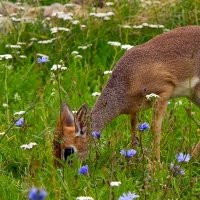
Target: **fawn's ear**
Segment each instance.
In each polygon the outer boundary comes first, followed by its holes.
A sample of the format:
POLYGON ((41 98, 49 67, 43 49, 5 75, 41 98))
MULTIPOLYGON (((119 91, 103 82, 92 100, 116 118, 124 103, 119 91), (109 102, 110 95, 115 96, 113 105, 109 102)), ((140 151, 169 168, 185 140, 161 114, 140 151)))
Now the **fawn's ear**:
POLYGON ((69 127, 74 126, 74 116, 71 110, 70 109, 70 108, 67 103, 62 103, 61 110, 61 118, 63 125, 69 126, 71 126, 69 127))
POLYGON ((87 125, 89 110, 86 104, 83 104, 79 109, 77 112, 77 113, 74 119, 75 125, 76 135, 74 136, 86 137, 86 133, 87 125))

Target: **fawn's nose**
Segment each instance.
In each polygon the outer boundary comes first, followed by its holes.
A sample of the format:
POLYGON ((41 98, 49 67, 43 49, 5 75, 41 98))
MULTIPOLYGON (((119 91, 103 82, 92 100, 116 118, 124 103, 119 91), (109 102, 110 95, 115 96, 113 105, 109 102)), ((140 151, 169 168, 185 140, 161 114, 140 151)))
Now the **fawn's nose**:
POLYGON ((64 153, 64 158, 66 162, 68 156, 74 153, 74 149, 71 147, 67 147, 69 148, 65 148, 64 153))

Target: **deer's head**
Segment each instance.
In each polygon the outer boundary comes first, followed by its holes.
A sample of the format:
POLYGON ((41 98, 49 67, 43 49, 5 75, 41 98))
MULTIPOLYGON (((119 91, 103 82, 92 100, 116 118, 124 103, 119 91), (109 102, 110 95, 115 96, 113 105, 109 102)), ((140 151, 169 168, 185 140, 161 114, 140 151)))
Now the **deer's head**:
MULTIPOLYGON (((85 104, 81 106, 75 115, 72 112, 69 107, 66 103, 63 103, 62 106, 61 111, 61 115, 58 120, 54 139, 54 152, 55 156, 57 159, 61 159, 66 162, 67 157, 75 152, 77 152, 78 156, 82 159, 86 157, 88 149, 89 138, 88 137, 87 124, 89 117, 89 112, 88 108, 85 104)), ((56 164, 59 165, 59 161, 56 161, 56 164)))

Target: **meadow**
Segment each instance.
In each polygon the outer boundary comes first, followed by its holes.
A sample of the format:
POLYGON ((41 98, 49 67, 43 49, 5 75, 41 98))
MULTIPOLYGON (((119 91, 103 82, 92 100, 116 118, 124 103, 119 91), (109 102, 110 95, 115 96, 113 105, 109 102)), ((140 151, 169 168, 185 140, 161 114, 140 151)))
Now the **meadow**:
MULTIPOLYGON (((162 33, 177 27, 188 25, 198 25, 200 20, 200 5, 198 0, 150 0, 111 0, 106 2, 103 8, 93 7, 91 2, 82 6, 69 4, 65 6, 65 14, 59 13, 44 17, 45 7, 26 16, 27 5, 37 8, 41 6, 51 5, 54 1, 50 0, 37 1, 25 0, 17 4, 16 14, 11 14, 7 16, 0 15, 0 127, 0 200, 19 200, 28 199, 28 195, 32 187, 44 189, 47 193, 46 200, 72 200, 77 199, 116 200, 129 192, 140 196, 136 199, 157 200, 173 200, 177 199, 186 200, 197 200, 200 196, 200 157, 188 159, 188 162, 182 162, 176 157, 180 152, 190 155, 192 150, 200 139, 199 119, 200 119, 199 109, 185 98, 171 99, 162 125, 161 162, 156 164, 153 160, 152 146, 153 142, 150 128, 143 130, 138 130, 140 141, 136 150, 136 154, 129 157, 122 155, 120 150, 131 150, 131 140, 129 116, 123 115, 113 120, 103 131, 96 145, 90 145, 90 151, 87 157, 83 162, 74 155, 72 165, 68 165, 68 161, 60 168, 54 167, 53 138, 57 120, 60 115, 61 102, 67 102, 73 111, 77 111, 82 104, 86 103, 91 109, 110 76, 112 70, 119 59, 129 48, 141 44, 162 33), (87 173, 80 173, 80 168, 89 165, 87 173), (25 119, 21 125, 18 119, 22 117, 25 119)), ((146 123, 151 125, 152 108, 139 113, 138 124, 146 123)), ((135 197, 123 197, 128 200, 135 197)), ((67 4, 63 0, 58 3, 67 4)))

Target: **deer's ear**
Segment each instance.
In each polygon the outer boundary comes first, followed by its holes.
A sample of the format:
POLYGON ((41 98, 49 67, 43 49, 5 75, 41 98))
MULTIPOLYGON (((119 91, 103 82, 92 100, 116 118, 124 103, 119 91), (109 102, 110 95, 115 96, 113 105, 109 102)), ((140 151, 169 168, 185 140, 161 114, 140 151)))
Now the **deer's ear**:
POLYGON ((67 103, 62 103, 61 110, 61 116, 62 124, 68 126, 74 126, 74 116, 70 108, 67 103))
POLYGON ((76 135, 74 136, 86 137, 87 121, 88 123, 89 110, 86 104, 83 104, 79 109, 77 112, 77 113, 74 119, 75 125, 76 135))

